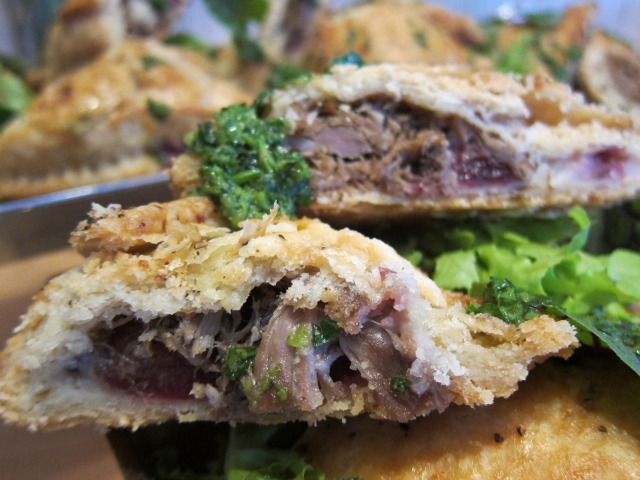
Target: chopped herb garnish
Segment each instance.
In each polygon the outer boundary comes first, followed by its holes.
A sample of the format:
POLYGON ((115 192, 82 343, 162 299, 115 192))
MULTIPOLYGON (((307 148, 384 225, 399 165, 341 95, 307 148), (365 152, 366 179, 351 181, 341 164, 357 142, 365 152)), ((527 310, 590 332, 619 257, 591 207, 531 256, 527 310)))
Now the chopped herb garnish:
POLYGON ((358 53, 354 52, 349 52, 344 55, 335 58, 332 61, 329 68, 338 65, 354 65, 360 67, 364 66, 367 64, 364 60, 358 53))
POLYGON ((287 344, 295 348, 304 348, 311 345, 312 335, 312 330, 309 324, 302 324, 295 327, 294 331, 288 335, 287 344))
POLYGON ((170 106, 164 103, 160 102, 154 100, 149 98, 147 101, 147 107, 149 111, 154 118, 159 121, 164 121, 168 119, 171 113, 170 106))
POLYGON ((347 45, 349 48, 353 48, 356 42, 357 38, 357 33, 354 29, 350 28, 349 30, 348 28, 347 39, 347 45))
POLYGON ((219 49, 189 34, 181 32, 178 32, 171 35, 163 41, 167 44, 191 50, 201 54, 209 58, 217 58, 219 51, 219 49))
POLYGON ((250 402, 255 403, 261 395, 275 388, 275 397, 282 401, 286 400, 288 397, 288 390, 280 384, 280 378, 282 371, 282 366, 279 364, 268 369, 261 377, 256 379, 251 375, 244 376, 241 380, 241 384, 246 395, 250 402))
POLYGON ((259 379, 258 383, 260 391, 263 392, 267 391, 274 387, 278 386, 282 370, 282 366, 279 364, 268 369, 266 373, 259 379))
POLYGON ((188 138, 188 151, 202 160, 201 174, 205 185, 194 193, 210 195, 234 226, 249 218, 260 218, 271 210, 276 202, 280 205, 280 212, 293 218, 298 207, 311 202, 310 169, 300 152, 290 152, 283 143, 290 127, 286 120, 277 118, 260 119, 254 106, 235 105, 226 108, 214 116, 213 121, 204 123, 188 138))
POLYGON ((426 49, 428 45, 426 34, 423 32, 418 31, 413 33, 413 35, 416 42, 421 48, 426 49))
POLYGON ((283 401, 287 400, 288 396, 288 392, 286 388, 282 387, 279 387, 276 392, 276 396, 279 400, 283 401))
POLYGON ((257 347, 244 347, 230 346, 227 350, 225 356, 223 366, 224 373, 230 380, 235 381, 243 377, 253 365, 257 352, 257 347))
POLYGON ((408 379, 404 376, 399 375, 391 377, 390 381, 390 385, 393 391, 398 394, 402 394, 406 391, 408 379))
POLYGON ((484 297, 485 303, 479 304, 473 301, 468 308, 471 313, 486 313, 501 319, 510 324, 519 325, 523 322, 537 317, 542 313, 549 313, 564 316, 565 312, 561 308, 557 306, 549 299, 539 295, 533 295, 516 287, 509 280, 492 277, 485 291, 484 297))
POLYGON ((540 13, 534 13, 526 15, 525 22, 527 25, 536 29, 550 29, 556 27, 560 21, 560 15, 552 12, 542 12, 540 13))
POLYGON ((313 344, 316 348, 332 340, 337 337, 340 331, 340 327, 338 323, 334 320, 325 315, 318 325, 314 325, 313 330, 313 344))
POLYGON ((249 34, 249 27, 252 22, 260 22, 265 18, 269 5, 268 0, 246 0, 242 1, 232 0, 205 0, 204 3, 211 13, 226 26, 229 30, 239 55, 242 59, 255 62, 260 62, 264 61, 264 53, 259 45, 249 34))
POLYGON ((158 57, 151 55, 144 55, 141 59, 143 66, 145 69, 149 69, 153 67, 164 63, 164 61, 158 57))
POLYGON ((310 78, 311 74, 309 71, 299 66, 287 64, 278 64, 273 67, 273 69, 267 81, 267 83, 269 88, 281 88, 290 84, 303 82, 310 78))

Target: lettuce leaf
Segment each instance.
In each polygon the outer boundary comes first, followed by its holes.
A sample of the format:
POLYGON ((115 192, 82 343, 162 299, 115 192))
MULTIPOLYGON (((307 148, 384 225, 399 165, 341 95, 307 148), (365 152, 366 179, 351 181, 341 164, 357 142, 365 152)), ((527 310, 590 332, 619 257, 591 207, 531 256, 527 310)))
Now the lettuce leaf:
MULTIPOLYGON (((592 221, 583 209, 576 207, 569 212, 567 218, 545 222, 544 220, 475 223, 455 228, 444 240, 430 245, 434 268, 431 272, 436 283, 443 288, 466 291, 472 295, 486 298, 483 305, 476 304, 471 308, 492 314, 516 324, 537 313, 550 312, 557 316, 567 317, 579 331, 579 337, 584 344, 591 345, 595 343, 607 346, 640 375, 640 253, 620 247, 605 255, 587 252, 591 239, 592 221), (434 245, 445 247, 434 255, 434 245)), ((421 252, 426 257, 429 251, 420 247, 429 241, 424 238, 413 241, 412 248, 421 252)), ((442 237, 443 228, 436 231, 442 237)))
POLYGON ((324 480, 324 475, 315 467, 309 464, 295 449, 295 445, 307 428, 306 423, 296 422, 266 426, 251 424, 241 424, 230 428, 225 424, 208 424, 205 431, 190 430, 193 435, 179 434, 186 425, 176 425, 173 430, 163 430, 163 426, 152 426, 152 433, 147 433, 149 427, 144 427, 139 431, 129 435, 141 435, 146 449, 158 439, 158 444, 152 455, 148 455, 149 463, 145 468, 145 478, 152 478, 160 480, 324 480), (201 453, 205 456, 192 455, 191 439, 200 442, 205 441, 207 445, 201 453), (150 441, 147 435, 153 436, 150 441))
POLYGON ((291 449, 293 443, 300 435, 304 425, 298 424, 290 424, 267 426, 261 426, 249 424, 241 424, 231 430, 225 461, 225 480, 324 480, 324 475, 304 460, 302 456, 291 449))

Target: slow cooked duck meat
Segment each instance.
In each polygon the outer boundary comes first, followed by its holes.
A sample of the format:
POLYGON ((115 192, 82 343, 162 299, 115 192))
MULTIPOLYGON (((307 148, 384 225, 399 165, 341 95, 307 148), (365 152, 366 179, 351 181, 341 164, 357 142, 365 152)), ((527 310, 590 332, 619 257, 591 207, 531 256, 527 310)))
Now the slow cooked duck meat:
POLYGON ((390 195, 408 200, 456 196, 465 191, 492 188, 513 189, 521 186, 530 166, 525 162, 515 162, 515 152, 507 143, 495 138, 488 138, 472 125, 457 117, 442 118, 407 104, 399 104, 390 98, 373 98, 351 105, 326 102, 319 106, 317 116, 311 124, 301 124, 299 128, 288 140, 289 147, 300 151, 310 162, 315 173, 313 180, 314 191, 321 195, 338 187, 351 187, 366 191, 379 190, 390 195))

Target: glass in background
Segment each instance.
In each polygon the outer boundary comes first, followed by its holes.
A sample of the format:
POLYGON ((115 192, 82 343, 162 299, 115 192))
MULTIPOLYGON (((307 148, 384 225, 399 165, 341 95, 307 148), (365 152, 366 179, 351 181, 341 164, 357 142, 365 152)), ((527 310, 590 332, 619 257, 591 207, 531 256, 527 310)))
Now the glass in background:
POLYGON ((57 10, 64 0, 0 0, 0 53, 17 55, 32 63, 36 63, 39 59, 42 43, 47 30, 53 19, 57 10))

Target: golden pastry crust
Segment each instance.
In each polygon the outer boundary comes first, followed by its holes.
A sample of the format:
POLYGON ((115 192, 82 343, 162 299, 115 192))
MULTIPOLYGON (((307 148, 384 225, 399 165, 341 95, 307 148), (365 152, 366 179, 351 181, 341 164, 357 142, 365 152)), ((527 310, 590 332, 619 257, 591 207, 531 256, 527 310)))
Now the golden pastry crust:
POLYGON ((204 224, 228 228, 228 223, 207 198, 194 196, 178 201, 163 204, 155 203, 123 210, 115 206, 103 207, 95 204, 90 214, 90 219, 80 223, 75 231, 71 233, 70 243, 80 253, 85 256, 103 251, 111 253, 119 251, 127 252, 149 249, 158 245, 169 236, 175 236, 180 232, 187 236, 193 225, 204 224))
MULTIPOLYGON (((437 127, 425 127, 427 132, 435 132, 436 141, 426 140, 420 147, 423 158, 409 151, 393 157, 397 139, 391 142, 386 157, 391 167, 417 170, 444 169, 436 172, 438 181, 447 182, 453 169, 457 180, 436 187, 422 186, 420 177, 401 187, 405 192, 395 193, 388 190, 388 177, 374 181, 371 188, 360 188, 357 172, 350 173, 354 181, 349 183, 341 169, 349 173, 351 159, 318 173, 315 179, 318 183, 333 174, 337 180, 320 191, 319 183, 314 184, 314 201, 303 213, 339 222, 355 222, 370 218, 413 216, 421 214, 438 215, 496 211, 529 212, 560 208, 573 205, 598 206, 635 197, 640 188, 640 135, 633 117, 622 111, 589 104, 569 87, 542 76, 521 77, 488 71, 475 71, 459 68, 380 64, 359 68, 351 66, 335 67, 330 74, 317 76, 307 83, 293 86, 274 93, 269 104, 271 116, 286 118, 305 141, 330 101, 336 111, 355 111, 368 103, 385 118, 391 108, 411 107, 414 117, 428 114, 437 127), (472 142, 480 142, 484 150, 479 153, 472 147, 459 153, 453 145, 462 140, 446 137, 457 130, 459 124, 472 142), (428 163, 431 148, 445 150, 435 167, 428 163), (450 195, 431 194, 429 188, 451 189, 450 195), (405 193, 415 188, 423 192, 415 198, 405 193), (408 157, 408 167, 403 167, 403 158, 408 157), (464 175, 478 175, 469 180, 464 175)), ((321 166, 317 149, 308 155, 313 171, 321 166)), ((382 119, 381 133, 372 136, 379 139, 388 125, 382 119)), ((413 176, 412 170, 401 174, 413 176)), ((369 147, 376 155, 376 147, 369 147)), ((376 117, 368 113, 375 123, 376 117)))
MULTIPOLYGON (((571 325, 542 315, 517 327, 486 315, 470 315, 432 282, 387 245, 347 229, 337 231, 317 220, 267 217, 245 222, 242 230, 230 234, 206 199, 192 198, 123 211, 115 207, 93 209, 93 222, 81 225, 73 237, 76 247, 90 255, 83 266, 55 278, 39 293, 0 358, 0 412, 6 421, 36 428, 55 428, 88 422, 109 426, 137 426, 171 420, 253 421, 267 423, 297 419, 313 421, 327 417, 341 417, 365 413, 376 417, 406 420, 455 403, 488 404, 496 397, 510 395, 534 364, 554 355, 568 356, 577 342, 571 325), (219 374, 218 356, 201 357, 224 341, 206 331, 251 307, 249 300, 273 302, 275 309, 265 324, 257 324, 249 342, 259 341, 254 367, 242 379, 242 386, 219 374), (215 377, 197 377, 190 366, 185 396, 158 395, 137 385, 122 387, 130 378, 132 362, 147 360, 146 350, 153 356, 160 341, 174 357, 178 353, 215 377), (341 327, 338 339, 324 347, 291 347, 290 338, 305 321, 329 316, 341 327), (105 363, 122 346, 104 339, 126 325, 140 326, 125 357, 125 372, 120 363, 105 363), (374 369, 400 365, 406 376, 406 396, 384 397, 391 387, 374 369), (286 376, 316 355, 318 380, 312 377, 308 395, 286 376), (330 366, 341 351, 352 359, 354 371, 364 376, 357 380, 345 371, 340 378, 327 376, 330 366), (274 300, 255 300, 259 288, 278 289, 274 300), (362 362, 370 348, 384 361, 378 366, 362 362), (275 376, 277 381, 264 387, 261 379, 275 376), (260 376, 260 364, 267 359, 267 374, 260 376), (142 227, 138 218, 150 218, 142 227)), ((153 383, 147 372, 156 368, 153 361, 142 371, 132 371, 153 383)), ((179 368, 169 379, 180 380, 179 368)))
POLYGON ((229 104, 246 101, 248 95, 232 83, 215 75, 211 62, 198 54, 150 40, 129 40, 88 66, 61 78, 47 86, 38 96, 23 115, 7 125, 0 135, 0 198, 14 198, 36 195, 76 186, 157 172, 162 166, 156 157, 167 149, 171 151, 182 146, 184 136, 200 122, 208 119, 213 112, 229 104), (166 118, 153 114, 148 101, 164 104, 168 108, 166 118))
POLYGON ((637 409, 637 400, 640 393, 640 381, 633 372, 615 358, 579 351, 567 362, 552 360, 535 369, 511 398, 497 400, 493 405, 479 408, 453 407, 445 412, 402 425, 391 422, 377 422, 364 418, 350 419, 345 423, 327 421, 309 429, 299 446, 311 462, 326 474, 328 480, 357 476, 372 480, 382 479, 413 480, 440 478, 471 479, 501 478, 520 479, 542 478, 556 480, 585 478, 630 479, 640 477, 640 416, 637 409))
POLYGON ((308 40, 308 47, 303 64, 313 71, 321 71, 331 64, 332 60, 350 51, 360 54, 364 60, 370 63, 388 62, 393 63, 422 63, 432 65, 444 65, 448 64, 467 65, 474 56, 471 48, 482 43, 483 37, 481 29, 473 19, 452 12, 441 6, 417 2, 380 1, 362 4, 334 12, 325 10, 319 14, 308 40))

